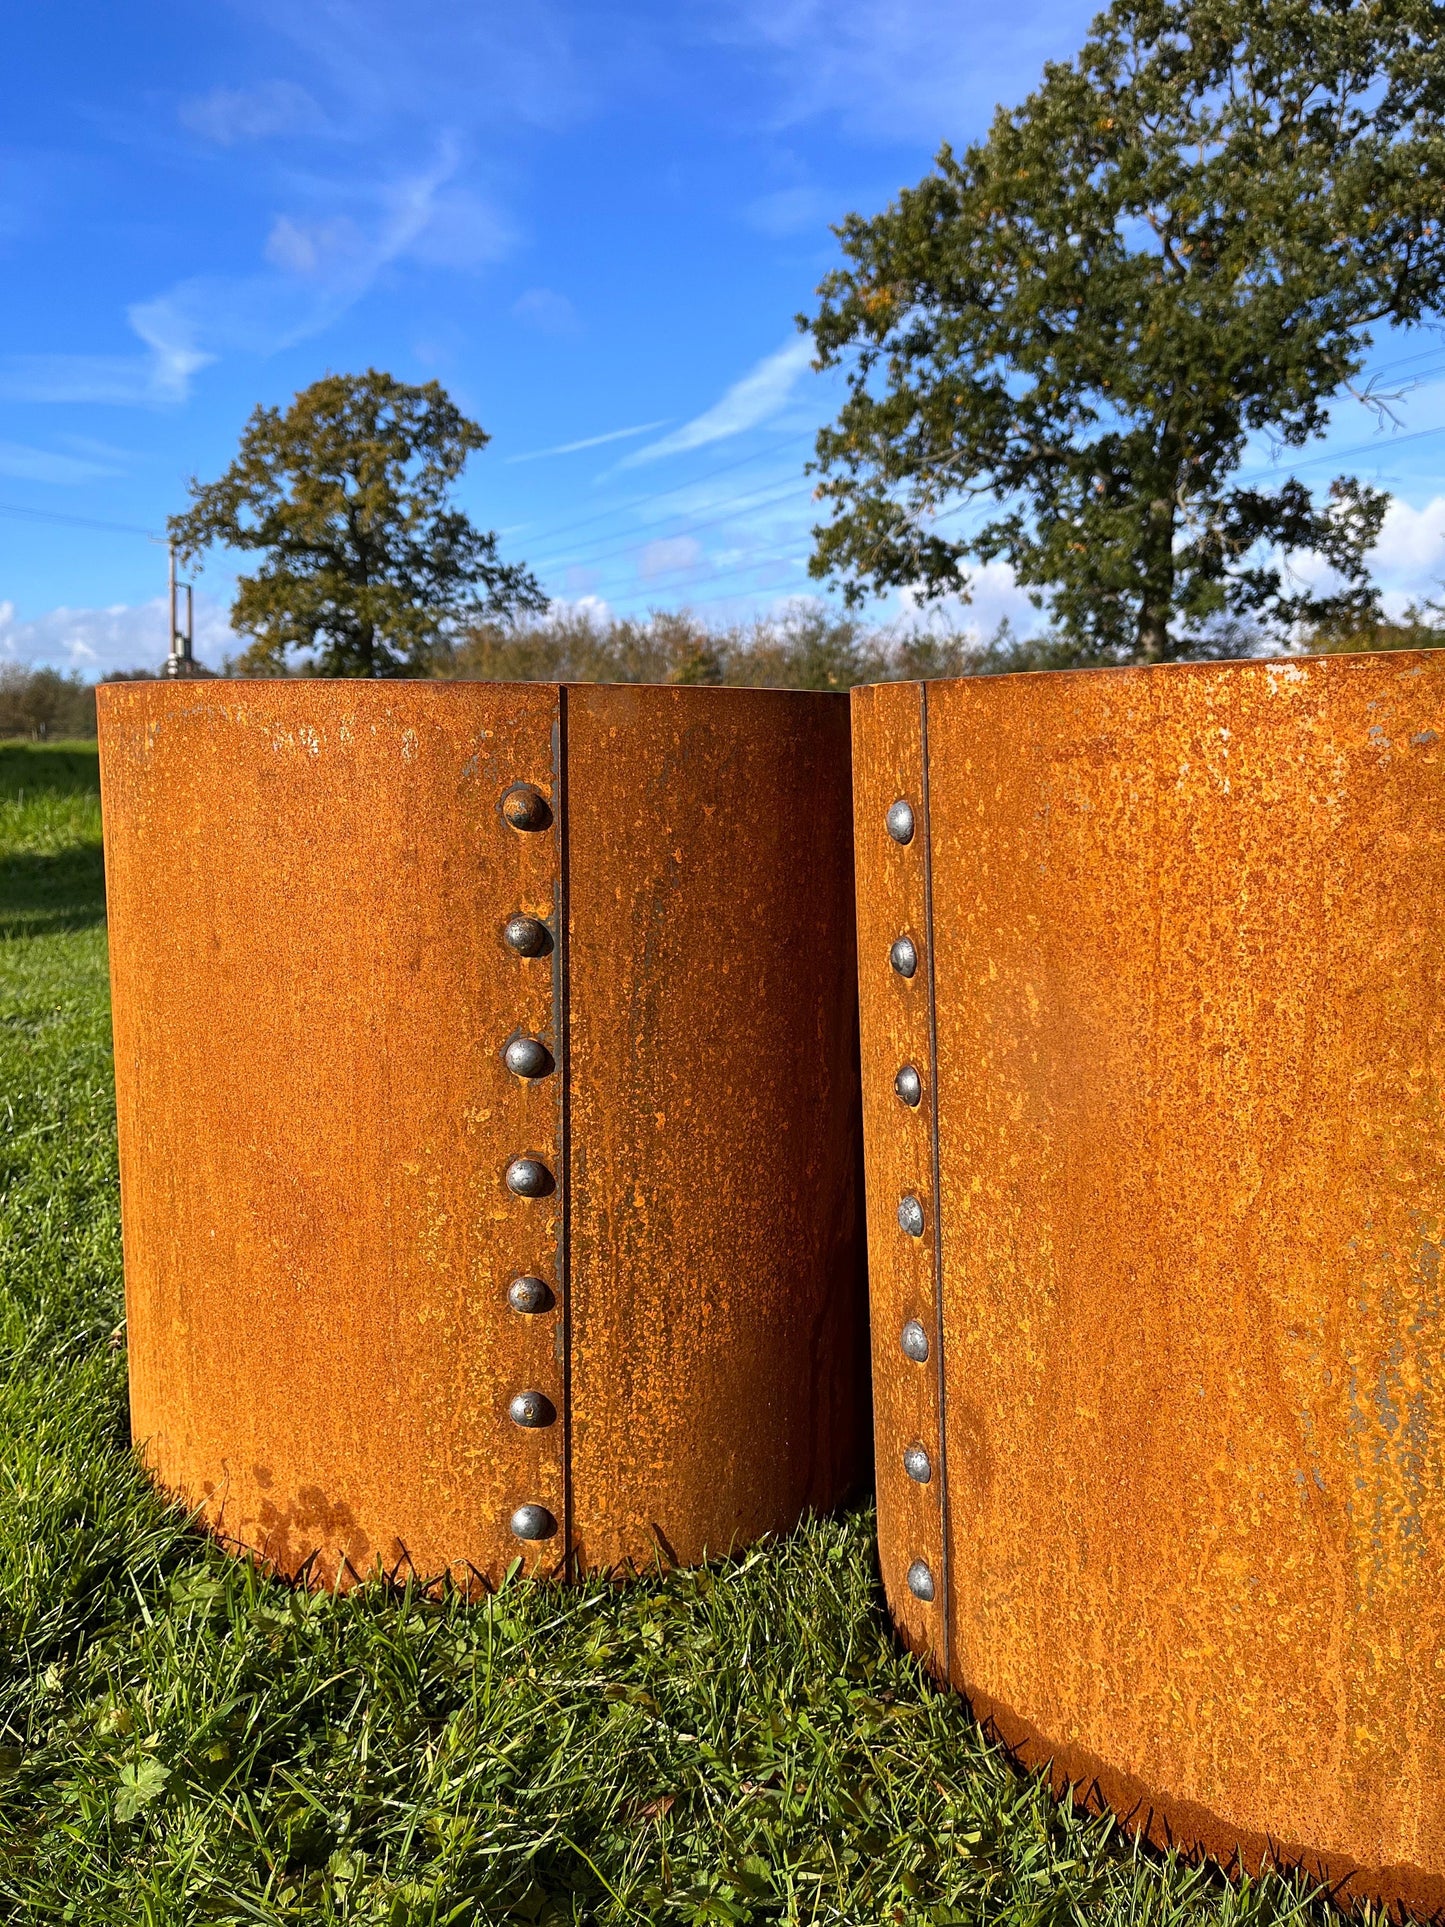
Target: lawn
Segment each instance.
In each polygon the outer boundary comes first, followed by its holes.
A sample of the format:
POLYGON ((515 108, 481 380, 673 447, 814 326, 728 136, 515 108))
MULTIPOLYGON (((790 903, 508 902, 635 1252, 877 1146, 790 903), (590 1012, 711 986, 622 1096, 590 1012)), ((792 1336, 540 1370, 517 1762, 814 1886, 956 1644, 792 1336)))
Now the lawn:
POLYGON ((30 1923, 353 1922, 870 1922, 1333 1923, 1339 1916, 1283 1878, 1232 1886, 1217 1872, 1137 1849, 1107 1821, 1058 1806, 987 1741, 958 1699, 939 1692, 891 1639, 876 1583, 869 1512, 817 1522, 724 1566, 567 1590, 513 1581, 482 1606, 372 1584, 343 1598, 297 1591, 220 1552, 150 1490, 128 1450, 99 808, 94 747, 0 746, 0 1918, 30 1923))

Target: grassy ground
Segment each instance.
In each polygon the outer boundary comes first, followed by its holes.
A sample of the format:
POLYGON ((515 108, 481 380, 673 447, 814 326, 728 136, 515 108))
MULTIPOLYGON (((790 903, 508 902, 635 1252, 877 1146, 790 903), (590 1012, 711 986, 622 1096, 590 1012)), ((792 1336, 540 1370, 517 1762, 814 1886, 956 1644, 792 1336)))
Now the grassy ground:
POLYGON ((1281 1879, 1231 1888, 1218 1874, 1136 1851, 1105 1822, 1061 1809, 987 1744, 958 1701, 936 1691, 892 1642, 879 1604, 867 1515, 814 1524, 727 1567, 573 1592, 513 1583, 482 1608, 372 1587, 341 1599, 297 1593, 218 1552, 152 1495, 128 1454, 98 803, 93 749, 0 747, 0 1919, 29 1922, 767 1922, 1214 1923, 1330 1922, 1334 1916, 1281 1879))

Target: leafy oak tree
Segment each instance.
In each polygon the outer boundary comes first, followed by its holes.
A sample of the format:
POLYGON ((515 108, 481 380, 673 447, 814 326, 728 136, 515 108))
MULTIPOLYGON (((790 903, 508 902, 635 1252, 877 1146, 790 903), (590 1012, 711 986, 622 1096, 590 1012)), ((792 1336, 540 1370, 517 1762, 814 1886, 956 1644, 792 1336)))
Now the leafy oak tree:
POLYGON ((811 327, 820 368, 846 362, 849 392, 836 423, 818 436, 819 496, 833 502, 833 521, 816 529, 812 573, 839 577, 850 600, 904 585, 929 598, 968 590, 968 564, 1005 560, 1085 660, 1161 660, 1196 651, 1219 619, 1260 629, 1372 619, 1378 609, 1366 562, 1389 498, 1344 476, 1319 499, 1296 478, 1271 486, 1236 475, 1250 435, 1264 435, 1281 455, 1319 435, 1341 390, 1381 403, 1357 382, 1377 324, 1414 325, 1440 315, 1445 264, 1445 7, 1422 0, 1114 0, 1073 62, 1047 66, 1039 89, 960 156, 945 145, 924 180, 871 220, 853 214, 837 229, 846 265, 825 279, 811 327), (1333 592, 1307 588, 1289 564, 1309 554, 1334 566, 1333 592))
POLYGON ((182 559, 193 559, 215 544, 265 555, 256 574, 241 577, 231 614, 234 628, 253 639, 237 665, 255 674, 284 674, 289 652, 310 652, 319 674, 356 677, 429 674, 446 658, 458 623, 544 609, 548 602, 529 570, 499 560, 496 535, 479 531, 447 498, 470 453, 485 446, 488 435, 457 408, 437 382, 411 387, 374 368, 361 375, 328 376, 300 392, 286 411, 258 406, 244 430, 236 459, 217 482, 189 484, 194 506, 169 520, 168 531, 182 559))

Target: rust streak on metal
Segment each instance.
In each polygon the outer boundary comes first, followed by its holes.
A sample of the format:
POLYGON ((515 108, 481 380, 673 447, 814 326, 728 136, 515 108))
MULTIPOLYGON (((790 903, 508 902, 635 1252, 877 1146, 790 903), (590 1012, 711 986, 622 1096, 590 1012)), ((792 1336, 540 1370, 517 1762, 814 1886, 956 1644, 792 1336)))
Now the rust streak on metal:
MULTIPOLYGON (((1024 1757, 1109 1800, 1134 1826, 1255 1865, 1270 1858, 1347 1881, 1346 1897, 1381 1896, 1432 1913, 1445 1896, 1445 1336, 1439 1292, 1445 1212, 1441 915, 1445 892, 1440 746, 1445 734, 1445 656, 1396 655, 933 683, 928 693, 941 1200, 956 1684, 1024 1757)), ((860 823, 888 805, 889 704, 871 695, 856 704, 860 823)), ((884 1569, 896 1573, 912 1528, 880 1476, 884 1569)), ((864 964, 864 1087, 883 1042, 864 964)))
POLYGON ((791 1524, 807 1506, 829 1507, 866 1474, 866 1340, 859 1158, 847 700, 782 692, 614 687, 570 688, 573 1391, 576 1530, 580 1561, 602 1567, 658 1550, 686 1562, 791 1524))

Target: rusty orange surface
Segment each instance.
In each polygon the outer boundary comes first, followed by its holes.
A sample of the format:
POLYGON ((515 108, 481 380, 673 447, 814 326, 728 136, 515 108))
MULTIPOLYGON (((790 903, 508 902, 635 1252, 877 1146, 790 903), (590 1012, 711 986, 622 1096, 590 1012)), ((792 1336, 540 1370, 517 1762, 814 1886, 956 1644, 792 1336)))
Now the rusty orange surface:
MULTIPOLYGON (((908 855, 930 873, 945 1400, 938 1446, 947 1463, 947 1597, 922 1610, 899 1580, 932 1525, 881 1472, 927 1407, 916 1381, 879 1427, 880 1523, 889 1596, 904 1628, 1028 1760, 1109 1801, 1136 1826, 1254 1864, 1273 1858, 1429 1912, 1445 1903, 1445 1340, 1441 1319, 1442 1152, 1445 656, 1428 653, 1004 678, 862 691, 854 697, 863 1069, 871 1184, 894 1188, 928 1161, 890 1092, 907 1013, 866 905, 911 906, 908 855), (902 851, 885 834, 884 814, 927 736, 925 833, 902 851)), ((886 1198, 869 1191, 876 1364, 908 1291, 886 1198)))
POLYGON ((103 687, 100 720, 133 1433, 154 1474, 229 1539, 328 1582, 399 1564, 497 1579, 515 1555, 539 1570, 702 1555, 844 1497, 867 1465, 853 977, 847 714, 841 698, 741 692, 280 681, 103 687), (516 782, 532 783, 550 806, 543 829, 519 831, 499 807, 516 782), (501 1053, 518 1034, 542 1039, 556 1069, 532 1080, 512 1074, 501 1053), (514 1196, 505 1171, 518 1156, 537 1158, 555 1180, 549 1196, 514 1196), (517 954, 502 933, 517 912, 548 926, 548 954, 517 954), (509 1520, 526 1503, 553 1516, 547 1538, 519 1541, 509 1520), (550 1423, 514 1424, 509 1403, 521 1391, 541 1392, 550 1423), (540 1311, 515 1312, 507 1288, 520 1275, 547 1287, 540 1311))
POLYGON ((577 1546, 584 1563, 610 1565, 648 1545, 655 1525, 685 1561, 793 1523, 804 1506, 826 1507, 866 1472, 868 1415, 847 702, 782 692, 594 686, 568 690, 568 759, 574 827, 569 881, 573 1320, 573 1471, 577 1546))

